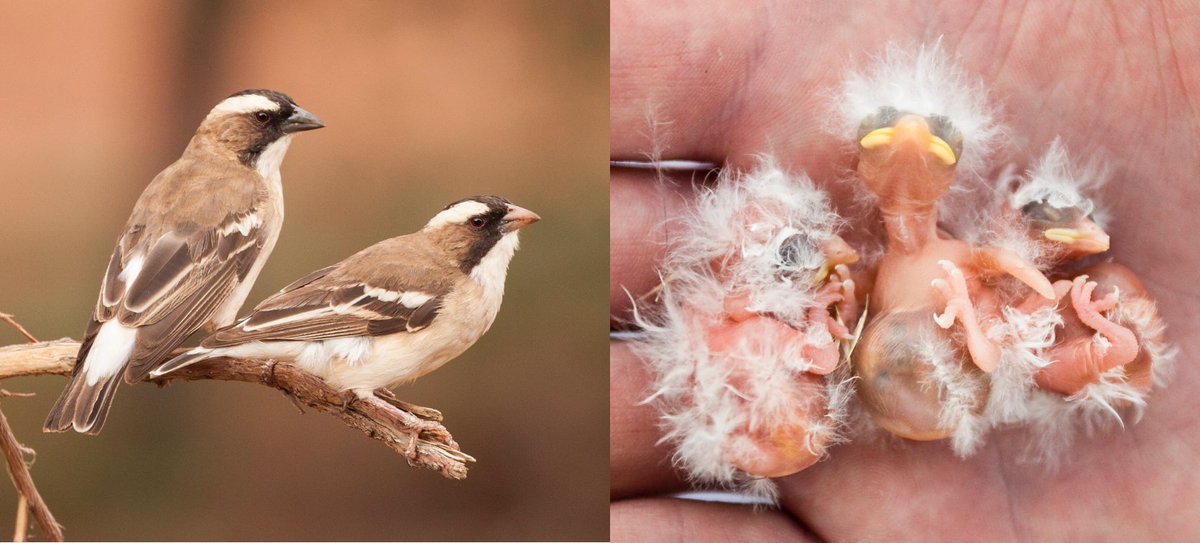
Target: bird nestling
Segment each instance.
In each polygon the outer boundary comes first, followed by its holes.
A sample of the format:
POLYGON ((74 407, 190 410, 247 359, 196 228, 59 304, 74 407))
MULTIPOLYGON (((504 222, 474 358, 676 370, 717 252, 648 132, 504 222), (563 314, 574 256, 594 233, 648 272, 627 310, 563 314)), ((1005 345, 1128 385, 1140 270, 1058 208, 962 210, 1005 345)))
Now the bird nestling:
POLYGON ((661 308, 638 308, 635 313, 645 334, 634 347, 655 375, 653 401, 660 410, 666 440, 676 445, 675 462, 696 482, 745 487, 750 491, 770 497, 774 486, 766 479, 795 473, 818 461, 836 440, 848 391, 841 347, 851 332, 829 312, 834 305, 846 322, 855 322, 854 284, 846 267, 859 257, 835 232, 840 224, 827 199, 805 176, 791 176, 768 163, 749 173, 724 173, 712 189, 703 189, 696 205, 681 222, 662 267, 661 308))
POLYGON ((284 216, 280 166, 295 133, 324 127, 323 123, 284 94, 268 90, 246 90, 226 98, 208 113, 179 159, 156 176, 140 196, 120 236, 103 279, 97 305, 87 327, 70 382, 52 409, 45 423, 44 431, 74 431, 97 435, 103 426, 121 375, 130 383, 142 380, 191 334, 207 325, 211 330, 232 323, 276 242, 284 216))
POLYGON ((1165 342, 1164 327, 1151 296, 1130 269, 1111 261, 1088 265, 1087 257, 1108 251, 1111 239, 1094 217, 1098 210, 1087 194, 1107 181, 1108 169, 1096 159, 1080 164, 1072 163, 1062 142, 1056 138, 1038 162, 1009 191, 991 227, 999 242, 1023 249, 1048 277, 1055 280, 1056 304, 1036 298, 1015 301, 997 330, 1007 343, 1002 369, 993 377, 993 392, 988 411, 996 423, 1024 422, 1035 426, 1035 454, 1052 463, 1073 437, 1073 426, 1091 428, 1107 420, 1123 424, 1118 408, 1132 408, 1136 420, 1152 387, 1164 385, 1175 358, 1175 349, 1165 342))
POLYGON ((984 421, 982 414, 988 392, 988 376, 998 364, 1002 350, 986 335, 986 323, 999 316, 1000 307, 991 282, 999 277, 1012 276, 1032 294, 1052 298, 1051 283, 1029 261, 1003 248, 974 246, 941 230, 939 209, 950 190, 963 177, 980 178, 999 130, 981 84, 955 65, 937 44, 909 52, 892 46, 866 72, 848 75, 842 91, 843 136, 858 143, 857 177, 876 198, 888 242, 871 291, 872 308, 853 358, 859 397, 879 426, 898 436, 915 440, 953 439, 954 448, 964 455, 978 446, 984 421))
MULTIPOLYGON (((205 338, 199 347, 173 359, 150 373, 155 378, 203 360, 219 357, 290 359, 300 368, 320 377, 337 390, 351 391, 360 400, 378 402, 376 390, 412 382, 463 353, 490 328, 500 308, 508 266, 519 244, 518 231, 541 217, 498 196, 478 196, 450 204, 415 233, 382 241, 341 261, 303 277, 259 304, 251 314, 205 338)), ((437 431, 441 426, 431 423, 414 431, 437 431)))

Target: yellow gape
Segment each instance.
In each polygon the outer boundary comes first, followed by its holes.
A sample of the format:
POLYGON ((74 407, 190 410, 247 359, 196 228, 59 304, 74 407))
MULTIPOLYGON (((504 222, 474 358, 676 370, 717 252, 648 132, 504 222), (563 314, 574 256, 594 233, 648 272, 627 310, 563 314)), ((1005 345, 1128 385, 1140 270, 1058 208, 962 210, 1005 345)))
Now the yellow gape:
MULTIPOLYGON (((865 149, 872 149, 892 143, 894 132, 893 127, 883 127, 875 130, 869 133, 860 140, 860 145, 865 149)), ((940 138, 930 134, 929 152, 948 166, 956 163, 956 157, 954 152, 946 142, 940 138)))

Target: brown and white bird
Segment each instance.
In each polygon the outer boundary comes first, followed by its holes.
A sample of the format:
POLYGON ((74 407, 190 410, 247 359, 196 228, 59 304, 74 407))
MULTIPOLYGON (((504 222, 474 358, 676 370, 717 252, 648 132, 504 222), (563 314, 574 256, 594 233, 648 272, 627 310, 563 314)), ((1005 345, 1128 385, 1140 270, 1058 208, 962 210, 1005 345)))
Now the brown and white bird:
POLYGON ((293 359, 300 368, 318 376, 339 390, 352 391, 359 399, 370 399, 376 390, 414 381, 463 353, 489 329, 501 305, 507 269, 518 246, 518 230, 540 219, 538 215, 496 196, 478 196, 453 203, 437 214, 418 232, 382 241, 336 264, 308 274, 258 305, 250 315, 202 340, 201 346, 164 364, 150 375, 160 376, 205 359, 220 357, 293 359))
POLYGON ((276 242, 284 219, 280 166, 295 133, 325 126, 284 94, 268 90, 246 90, 224 99, 205 117, 180 159, 159 173, 140 196, 118 240, 101 287, 98 303, 87 327, 70 383, 53 407, 43 428, 47 431, 73 430, 94 435, 102 429, 121 375, 131 384, 144 378, 192 333, 207 325, 216 328, 232 323, 276 242))

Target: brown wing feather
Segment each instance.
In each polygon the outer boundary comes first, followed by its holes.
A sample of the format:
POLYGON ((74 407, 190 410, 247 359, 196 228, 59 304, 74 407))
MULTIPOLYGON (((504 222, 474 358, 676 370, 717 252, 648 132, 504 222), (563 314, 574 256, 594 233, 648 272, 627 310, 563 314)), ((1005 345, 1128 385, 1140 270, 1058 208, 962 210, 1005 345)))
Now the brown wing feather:
POLYGON ((72 427, 88 433, 98 433, 103 425, 121 373, 89 386, 80 372, 103 322, 116 318, 125 325, 138 328, 134 350, 126 368, 126 379, 139 379, 212 316, 236 286, 237 280, 246 276, 260 253, 264 242, 261 226, 273 212, 268 201, 268 188, 257 173, 237 163, 199 155, 185 155, 152 180, 139 199, 114 250, 73 371, 72 380, 53 407, 44 427, 50 431, 63 431, 72 427), (120 276, 135 255, 142 255, 142 269, 133 284, 125 285, 120 276), (239 222, 255 213, 265 213, 250 222, 239 222), (231 214, 230 209, 242 210, 231 214))
POLYGON ((174 234, 161 235, 147 251, 138 278, 125 287, 120 301, 111 309, 101 304, 109 318, 117 318, 125 325, 138 328, 136 343, 125 371, 125 379, 129 382, 141 380, 192 334, 206 323, 226 300, 251 268, 259 255, 264 242, 264 233, 258 227, 247 230, 245 234, 227 226, 242 220, 255 210, 229 214, 223 222, 215 228, 184 237, 174 234))
POLYGON ((450 259, 440 257, 432 247, 413 236, 403 236, 376 244, 334 266, 319 270, 295 282, 258 305, 253 313, 238 323, 220 330, 203 341, 202 346, 211 348, 226 347, 254 341, 303 341, 383 335, 401 332, 416 332, 430 325, 440 311, 443 299, 450 293, 458 270, 450 259), (412 303, 413 294, 429 297, 421 306, 411 307, 401 301, 412 303))

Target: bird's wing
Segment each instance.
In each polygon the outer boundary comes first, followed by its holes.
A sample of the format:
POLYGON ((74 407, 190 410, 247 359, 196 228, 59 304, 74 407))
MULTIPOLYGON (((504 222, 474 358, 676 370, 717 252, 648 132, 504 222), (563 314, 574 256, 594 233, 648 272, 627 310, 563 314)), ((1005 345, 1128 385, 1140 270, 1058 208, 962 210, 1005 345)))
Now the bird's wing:
POLYGON ((138 328, 137 339, 126 372, 127 380, 141 379, 172 350, 210 319, 252 268, 269 234, 264 229, 263 210, 260 206, 229 214, 214 226, 205 228, 190 224, 182 228, 146 228, 137 224, 131 225, 121 237, 106 273, 90 330, 96 325, 115 318, 127 327, 138 328))
POLYGON ((381 266, 358 266, 374 256, 365 251, 341 263, 318 271, 296 282, 260 304, 250 316, 211 335, 202 342, 202 346, 210 348, 226 347, 254 341, 304 341, 417 332, 429 326, 436 318, 453 285, 446 270, 432 270, 428 267, 394 262, 381 266), (357 267, 373 268, 373 273, 355 273, 348 270, 357 267))

